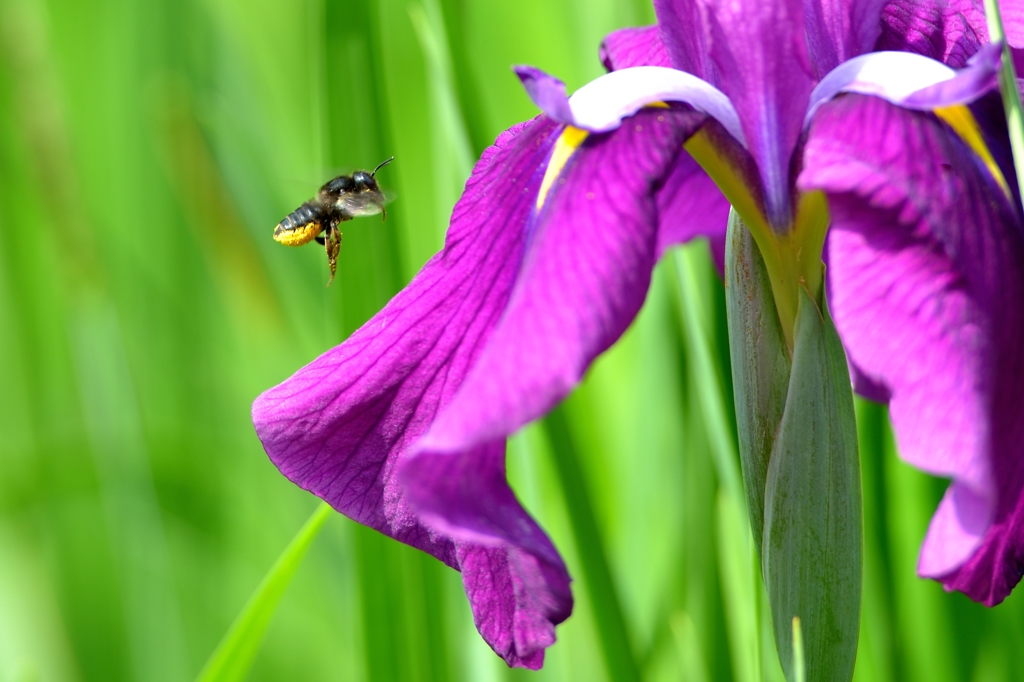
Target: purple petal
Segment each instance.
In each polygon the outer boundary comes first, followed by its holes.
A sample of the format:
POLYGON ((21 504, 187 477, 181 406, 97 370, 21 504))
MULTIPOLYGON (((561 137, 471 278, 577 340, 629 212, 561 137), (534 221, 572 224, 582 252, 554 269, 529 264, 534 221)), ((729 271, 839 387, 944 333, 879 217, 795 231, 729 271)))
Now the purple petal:
POLYGON ((848 96, 823 105, 811 126, 798 186, 803 190, 822 189, 828 194, 832 223, 828 244, 830 306, 851 362, 868 379, 890 395, 890 411, 902 458, 927 471, 954 479, 934 518, 922 549, 919 571, 990 605, 1003 599, 1017 582, 1024 562, 1024 394, 1019 389, 1019 377, 1024 376, 1024 249, 1017 214, 980 159, 935 116, 904 110, 874 97, 848 96))
MULTIPOLYGON (((709 239, 713 257, 721 273, 724 262, 725 234, 730 205, 715 184, 688 153, 678 155, 675 165, 658 194, 658 211, 661 223, 658 234, 657 259, 669 247, 703 235, 709 239)), ((609 71, 638 66, 669 66, 669 57, 661 40, 658 25, 649 27, 620 29, 607 36, 601 47, 601 60, 609 71)))
POLYGON ((714 85, 719 86, 718 72, 710 56, 710 36, 707 19, 707 9, 704 2, 697 0, 653 0, 662 39, 673 67, 695 75, 714 85))
MULTIPOLYGON (((682 109, 643 110, 614 133, 591 136, 573 155, 553 187, 541 213, 518 282, 505 315, 454 401, 441 413, 420 445, 420 457, 444 457, 498 439, 545 413, 566 396, 580 380, 590 363, 622 334, 639 309, 647 292, 659 240, 657 191, 682 150, 682 143, 704 119, 700 114, 682 109)), ((436 508, 443 511, 445 499, 436 499, 436 508)))
POLYGON ((965 67, 969 57, 978 51, 987 40, 987 29, 982 37, 979 33, 985 25, 983 10, 972 2, 937 3, 932 0, 890 0, 882 11, 882 31, 875 50, 907 51, 921 54, 953 67, 965 67))
POLYGON ((566 92, 565 84, 561 80, 549 75, 537 68, 526 65, 512 67, 530 98, 549 118, 562 123, 573 124, 575 120, 566 92))
POLYGON ((724 261, 725 238, 730 205, 717 186, 689 154, 684 151, 678 155, 675 164, 657 195, 657 203, 659 222, 656 258, 660 258, 667 248, 703 236, 708 238, 719 272, 724 261))
MULTIPOLYGON (((695 237, 707 237, 711 243, 712 253, 720 267, 725 260, 725 234, 729 213, 729 204, 718 187, 692 157, 684 152, 676 160, 676 164, 662 188, 657 192, 657 211, 661 223, 658 229, 657 256, 659 260, 669 247, 689 241, 695 237)), ((601 60, 608 72, 635 67, 670 67, 669 56, 656 25, 636 29, 623 29, 609 34, 601 45, 601 60)))
MULTIPOLYGON (((874 49, 913 52, 935 59, 954 68, 964 68, 971 57, 990 41, 982 3, 975 0, 948 0, 942 3, 931 0, 889 0, 882 12, 882 32, 874 49)), ((1024 38, 1024 12, 1018 3, 1003 2, 1001 8, 1010 46, 1020 47, 1024 38)))
POLYGON ((998 45, 987 45, 972 59, 969 67, 958 72, 933 59, 909 52, 878 52, 860 56, 844 63, 827 75, 815 88, 811 94, 805 122, 809 122, 821 104, 844 92, 873 95, 906 108, 929 110, 939 107, 970 103, 997 87, 1000 50, 998 45))
POLYGON ((564 97, 564 84, 558 79, 532 67, 516 66, 515 70, 535 104, 550 118, 592 132, 607 132, 618 128, 624 119, 651 104, 667 102, 684 102, 714 118, 740 142, 744 143, 743 132, 733 106, 722 92, 691 74, 669 68, 650 66, 633 67, 610 72, 590 82, 578 90, 566 101, 564 97))
POLYGON ((1000 10, 1007 40, 1011 47, 1018 48, 1024 48, 1024 3, 1010 1, 1000 3, 1000 10))
POLYGON ((547 160, 559 131, 557 124, 541 117, 504 133, 482 157, 455 208, 444 250, 430 261, 408 287, 342 345, 327 352, 280 385, 265 392, 253 404, 255 428, 270 458, 291 481, 319 496, 347 516, 432 555, 460 570, 480 633, 511 666, 539 667, 545 647, 554 641, 554 626, 572 610, 568 575, 558 555, 503 482, 502 443, 487 443, 474 485, 502 499, 504 512, 530 539, 529 547, 519 547, 504 537, 478 537, 474 540, 454 539, 427 526, 409 503, 395 473, 408 449, 429 427, 438 411, 448 404, 486 343, 510 297, 523 255, 527 228, 547 160))
POLYGON ((958 72, 954 78, 923 88, 912 94, 900 103, 903 107, 922 110, 930 110, 942 107, 971 103, 991 91, 998 89, 999 85, 998 77, 1002 53, 1002 44, 987 44, 969 60, 968 67, 958 72))
POLYGON ((608 71, 611 71, 638 66, 651 66, 670 67, 671 64, 665 47, 661 40, 659 27, 655 25, 641 28, 626 28, 615 31, 607 36, 601 44, 599 55, 602 62, 608 71))
POLYGON ((434 530, 455 539, 458 557, 468 597, 474 606, 474 621, 480 633, 496 652, 512 665, 536 669, 542 666, 544 650, 555 642, 553 625, 563 621, 571 614, 572 602, 567 572, 559 555, 546 535, 522 508, 506 480, 504 438, 492 443, 439 457, 415 457, 401 461, 399 475, 409 502, 417 511, 421 520, 434 530))
POLYGON ((710 52, 720 77, 720 87, 736 108, 751 152, 761 173, 764 189, 767 218, 776 231, 788 230, 792 219, 790 167, 792 155, 802 131, 804 116, 814 81, 805 39, 802 0, 701 0, 709 6, 710 52))
POLYGON ((817 76, 820 78, 843 62, 870 51, 878 39, 881 32, 880 16, 885 0, 804 0, 806 29, 809 54, 817 76))
MULTIPOLYGON (((659 240, 656 252, 658 260, 666 249, 699 236, 707 237, 720 272, 724 259, 725 235, 730 205, 716 185, 690 155, 684 152, 678 156, 675 165, 658 194, 658 212, 660 217, 659 240)), ((655 26, 621 29, 608 35, 601 46, 601 60, 609 71, 640 66, 670 66, 668 54, 660 38, 659 27, 655 26)))

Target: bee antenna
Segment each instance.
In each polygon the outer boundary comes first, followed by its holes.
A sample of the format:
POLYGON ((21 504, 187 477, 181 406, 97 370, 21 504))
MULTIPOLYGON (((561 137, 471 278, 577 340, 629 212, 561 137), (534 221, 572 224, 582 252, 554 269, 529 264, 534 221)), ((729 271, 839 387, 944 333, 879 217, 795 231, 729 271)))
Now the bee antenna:
POLYGON ((393 161, 395 157, 392 156, 380 163, 370 174, 371 178, 375 176, 376 172, 393 161))

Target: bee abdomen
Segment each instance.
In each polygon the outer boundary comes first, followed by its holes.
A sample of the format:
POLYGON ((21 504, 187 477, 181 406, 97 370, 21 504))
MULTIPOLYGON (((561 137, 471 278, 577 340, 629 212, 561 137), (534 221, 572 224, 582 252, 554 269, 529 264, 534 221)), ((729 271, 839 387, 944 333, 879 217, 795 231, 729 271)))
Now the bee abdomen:
POLYGON ((310 202, 306 202, 282 220, 275 228, 273 236, 277 242, 290 246, 299 246, 307 243, 315 238, 325 229, 321 213, 318 207, 310 202))

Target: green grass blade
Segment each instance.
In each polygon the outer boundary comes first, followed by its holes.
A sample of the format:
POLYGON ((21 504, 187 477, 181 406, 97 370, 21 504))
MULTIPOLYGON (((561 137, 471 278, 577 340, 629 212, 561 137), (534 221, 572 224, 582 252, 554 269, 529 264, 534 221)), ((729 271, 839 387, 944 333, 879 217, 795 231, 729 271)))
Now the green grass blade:
POLYGON ((701 634, 697 630, 693 620, 687 612, 683 611, 672 616, 670 624, 680 659, 683 678, 689 682, 706 682, 709 678, 705 663, 702 659, 701 634))
POLYGON ((1006 37, 997 0, 985 0, 984 4, 991 42, 1003 41, 1003 55, 1000 73, 1000 83, 1011 146, 1018 183, 1022 196, 1024 196, 1024 110, 1022 110, 1021 95, 1009 46, 1006 37))
POLYGON ((712 445, 712 455, 720 483, 729 495, 740 504, 741 511, 746 511, 732 428, 726 415, 726 408, 721 381, 715 369, 716 365, 706 333, 709 324, 699 292, 696 270, 710 268, 710 264, 704 252, 706 248, 703 244, 676 250, 674 255, 682 315, 685 323, 685 339, 687 353, 693 357, 693 371, 697 373, 696 381, 708 435, 712 445))
POLYGON ((258 650, 269 623, 284 593, 313 540, 332 510, 328 504, 321 503, 278 559, 216 648, 197 678, 197 682, 219 682, 238 681, 244 679, 258 650))
POLYGON ((438 244, 442 243, 452 210, 474 165, 473 153, 456 89, 448 38, 445 34, 445 23, 437 0, 425 0, 422 4, 416 3, 408 5, 408 12, 424 58, 428 91, 431 138, 431 178, 437 199, 433 221, 438 231, 438 244))
POLYGON ((715 364, 707 331, 711 325, 701 295, 697 274, 704 274, 703 280, 709 281, 711 264, 704 244, 692 244, 674 251, 676 281, 683 324, 686 353, 692 359, 691 370, 696 373, 697 400, 700 405, 720 486, 718 501, 719 567, 727 613, 726 620, 735 675, 737 679, 753 682, 761 678, 759 630, 755 609, 757 584, 748 555, 750 536, 748 518, 732 427, 728 420, 725 394, 715 364))
POLYGON ((626 682, 641 679, 638 665, 632 651, 628 630, 595 515, 594 506, 586 489, 576 447, 565 410, 565 406, 560 406, 550 413, 544 421, 552 447, 552 455, 576 544, 587 589, 592 605, 609 679, 626 682))

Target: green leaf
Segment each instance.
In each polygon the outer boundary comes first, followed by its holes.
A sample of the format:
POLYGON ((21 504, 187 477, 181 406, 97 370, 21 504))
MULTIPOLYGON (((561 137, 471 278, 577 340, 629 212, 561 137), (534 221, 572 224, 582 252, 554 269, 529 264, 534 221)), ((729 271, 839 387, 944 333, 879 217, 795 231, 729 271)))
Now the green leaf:
POLYGON ((218 645, 197 677, 197 682, 236 682, 245 678, 271 619, 285 591, 312 542, 332 510, 328 503, 321 503, 275 563, 218 645))
POLYGON ((790 375, 790 360, 764 261, 750 232, 735 211, 731 211, 726 246, 726 266, 725 279, 728 327, 741 465, 752 532, 758 555, 762 552, 765 485, 770 456, 785 405, 790 375))
POLYGON ((763 565, 779 656, 790 680, 795 680, 792 620, 798 616, 804 628, 804 657, 808 680, 851 680, 858 643, 862 564, 862 532, 859 460, 851 385, 845 353, 826 308, 818 305, 801 288, 792 368, 785 410, 767 473, 763 565))
POLYGON ((735 213, 730 218, 726 263, 727 308, 742 469, 754 538, 761 555, 779 658, 789 679, 848 680, 852 677, 858 642, 862 562, 862 541, 859 463, 853 401, 845 353, 826 309, 800 288, 792 360, 786 346, 763 260, 751 235, 735 213), (804 626, 802 665, 795 666, 793 618, 797 617, 804 626))

